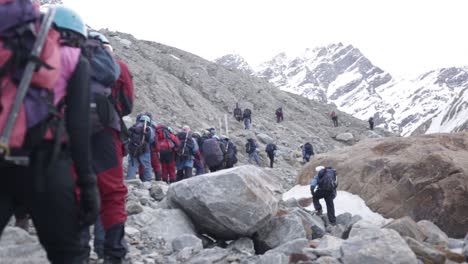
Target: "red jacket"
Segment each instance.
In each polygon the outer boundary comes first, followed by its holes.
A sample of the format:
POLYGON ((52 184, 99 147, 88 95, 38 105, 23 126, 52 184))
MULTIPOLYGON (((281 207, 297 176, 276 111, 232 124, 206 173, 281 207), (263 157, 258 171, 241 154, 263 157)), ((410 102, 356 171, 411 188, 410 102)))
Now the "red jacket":
POLYGON ((127 65, 120 59, 116 59, 119 64, 120 68, 120 75, 118 79, 115 83, 112 88, 112 95, 116 102, 119 113, 120 116, 124 116, 129 115, 132 111, 134 99, 134 89, 132 77, 127 65))

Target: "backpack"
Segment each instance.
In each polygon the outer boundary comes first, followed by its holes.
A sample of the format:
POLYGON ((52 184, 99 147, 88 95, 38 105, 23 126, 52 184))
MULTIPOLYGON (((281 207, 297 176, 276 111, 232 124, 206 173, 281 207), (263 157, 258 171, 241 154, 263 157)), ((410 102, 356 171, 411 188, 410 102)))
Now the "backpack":
POLYGON ((192 156, 194 147, 194 142, 192 138, 192 133, 183 131, 178 133, 177 136, 180 141, 179 149, 178 147, 177 150, 177 154, 180 159, 183 160, 189 159, 192 156))
POLYGON ((213 138, 209 138, 211 139, 206 139, 203 143, 202 154, 208 167, 212 167, 220 165, 223 162, 224 158, 223 150, 221 148, 219 143, 217 139, 213 138))
POLYGON ((269 154, 273 154, 276 149, 276 145, 272 143, 268 143, 270 144, 267 144, 266 149, 265 151, 269 154))
POLYGON ((314 153, 312 145, 310 143, 306 143, 304 146, 305 150, 305 153, 309 155, 314 155, 314 153))
POLYGON ((111 99, 112 89, 112 85, 118 80, 120 73, 120 66, 113 57, 102 45, 99 40, 93 39, 88 39, 83 47, 83 52, 90 62, 91 68, 91 79, 90 83, 92 95, 91 98, 91 120, 93 134, 100 131, 107 127, 111 127, 121 131, 121 125, 120 118, 117 111, 117 105, 115 104, 115 100, 111 99))
POLYGON ((278 108, 276 111, 276 115, 278 115, 282 114, 282 108, 278 108))
POLYGON ((326 168, 320 171, 318 177, 318 185, 319 189, 326 191, 333 191, 335 190, 337 186, 336 181, 336 170, 331 167, 326 167, 326 168))
POLYGON ((249 109, 245 109, 243 113, 243 118, 250 118, 251 116, 251 110, 249 109))
POLYGON ((226 164, 229 166, 231 166, 237 163, 238 161, 237 157, 236 156, 237 152, 237 148, 232 142, 228 141, 226 144, 226 164))
POLYGON ((251 141, 248 141, 245 146, 246 150, 246 153, 251 154, 251 153, 255 152, 256 149, 255 142, 251 141))
POLYGON ((129 136, 128 151, 131 157, 138 157, 140 156, 149 150, 149 124, 146 124, 146 122, 139 122, 135 124, 129 129, 129 136))
POLYGON ((47 137, 46 133, 52 129, 53 121, 58 121, 55 128, 63 127, 61 112, 66 91, 66 82, 59 82, 60 78, 68 80, 74 70, 73 68, 70 74, 61 71, 61 58, 60 33, 44 23, 50 15, 50 13, 44 17, 41 25, 39 25, 40 14, 29 0, 0 0, 0 124, 1 146, 0 153, 5 158, 11 154, 25 156, 35 146, 47 137), (13 109, 18 96, 20 82, 24 82, 26 89, 26 94, 19 105, 19 109, 13 109), (40 53, 37 56, 33 55, 33 47, 38 44, 36 38, 43 31, 45 35, 44 45, 35 51, 40 53), (24 79, 27 63, 35 62, 30 82, 24 79))

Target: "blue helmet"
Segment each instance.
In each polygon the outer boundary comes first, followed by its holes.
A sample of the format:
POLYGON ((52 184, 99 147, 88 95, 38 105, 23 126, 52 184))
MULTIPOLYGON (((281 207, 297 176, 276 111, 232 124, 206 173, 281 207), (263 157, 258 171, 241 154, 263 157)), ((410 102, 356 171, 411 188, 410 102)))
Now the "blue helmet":
POLYGON ((100 33, 96 31, 91 31, 88 33, 88 37, 90 38, 99 40, 101 43, 106 44, 110 44, 109 40, 101 33, 100 33))
POLYGON ((82 36, 86 39, 87 37, 87 29, 85 24, 83 20, 79 14, 73 10, 67 7, 63 6, 56 6, 55 9, 56 10, 55 15, 53 21, 56 27, 59 29, 69 30, 77 33, 82 36))
POLYGON ((141 122, 146 122, 150 123, 151 122, 151 118, 149 116, 145 115, 141 115, 138 120, 141 122))

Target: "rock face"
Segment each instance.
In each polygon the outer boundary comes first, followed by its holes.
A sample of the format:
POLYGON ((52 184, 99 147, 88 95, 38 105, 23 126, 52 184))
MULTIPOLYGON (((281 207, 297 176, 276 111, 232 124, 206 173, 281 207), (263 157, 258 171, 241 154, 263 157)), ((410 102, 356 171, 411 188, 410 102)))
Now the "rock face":
POLYGON ((261 176, 264 172, 257 167, 251 166, 242 166, 188 179, 171 185, 169 189, 167 198, 171 206, 180 208, 185 211, 201 230, 214 237, 230 240, 245 236, 250 236, 265 225, 276 213, 278 206, 278 201, 269 187, 268 189, 268 184, 261 176))
POLYGON ((329 165, 335 167, 338 174, 339 188, 357 194, 363 198, 371 209, 389 218, 398 218, 408 215, 416 221, 426 219, 432 221, 450 236, 461 237, 465 235, 468 224, 468 203, 459 202, 468 200, 468 145, 468 133, 456 133, 454 134, 438 134, 407 138, 392 138, 367 140, 350 147, 318 155, 300 172, 298 180, 300 184, 308 184, 316 166, 321 165, 329 165))

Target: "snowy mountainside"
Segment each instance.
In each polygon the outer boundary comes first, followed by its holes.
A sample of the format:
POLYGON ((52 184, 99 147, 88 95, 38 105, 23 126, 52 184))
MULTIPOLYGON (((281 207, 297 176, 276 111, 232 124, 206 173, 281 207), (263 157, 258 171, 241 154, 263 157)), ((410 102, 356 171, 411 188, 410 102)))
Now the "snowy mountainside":
MULTIPOLYGON (((449 110, 456 103, 458 96, 467 96, 461 92, 466 89, 468 73, 466 68, 450 68, 435 70, 416 77, 407 79, 395 78, 390 74, 375 66, 357 49, 350 45, 340 43, 322 47, 308 49, 298 56, 289 57, 284 53, 280 53, 268 61, 263 63, 252 71, 255 76, 266 79, 280 89, 326 103, 334 103, 338 109, 363 120, 373 116, 377 126, 405 135, 425 133, 429 123, 435 124, 431 120, 439 114, 454 112, 449 110)), ((459 131, 468 120, 460 114, 447 116, 441 125, 454 124, 460 125, 450 125, 454 130, 440 130, 445 132, 459 131)), ((458 104, 457 113, 467 108, 462 99, 458 104)), ((232 68, 234 64, 225 64, 223 60, 215 60, 218 63, 232 68)), ((236 55, 236 61, 246 61, 236 55)))
POLYGON ((219 58, 214 61, 216 63, 224 66, 231 70, 235 69, 248 74, 251 75, 254 73, 251 67, 250 66, 240 55, 236 54, 229 54, 219 58))

